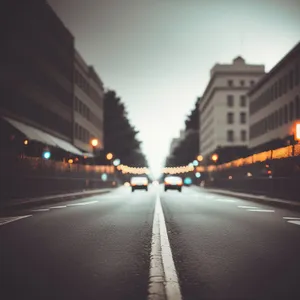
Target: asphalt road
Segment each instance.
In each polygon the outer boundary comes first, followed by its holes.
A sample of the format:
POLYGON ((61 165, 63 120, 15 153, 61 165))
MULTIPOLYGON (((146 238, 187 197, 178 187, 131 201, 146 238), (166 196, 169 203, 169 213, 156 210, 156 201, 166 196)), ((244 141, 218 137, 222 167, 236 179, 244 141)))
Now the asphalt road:
POLYGON ((0 297, 7 300, 14 299, 49 300, 88 299, 147 299, 152 229, 156 196, 159 192, 175 267, 178 275, 182 298, 186 300, 216 299, 300 299, 299 279, 300 275, 300 213, 289 210, 235 198, 209 193, 197 187, 184 188, 182 193, 171 191, 164 193, 161 188, 152 187, 149 192, 139 191, 132 193, 124 187, 109 194, 90 197, 78 200, 32 207, 25 210, 16 210, 8 215, 0 217, 0 297), (9 217, 28 216, 15 221, 9 217))
POLYGON ((263 300, 274 299, 300 299, 299 279, 300 275, 300 226, 287 221, 286 217, 298 217, 299 219, 296 223, 300 224, 300 214, 287 210, 243 200, 204 192, 197 188, 191 188, 182 195, 175 192, 164 194, 161 198, 170 242, 184 300, 197 299, 259 299, 263 300))
POLYGON ((29 210, 16 211, 14 216, 18 215, 22 216, 31 214, 33 216, 0 226, 0 297, 6 300, 15 299, 62 300, 73 299, 89 300, 98 299, 147 299, 147 294, 152 228, 155 198, 153 193, 137 192, 133 194, 128 190, 122 188, 112 193, 64 203, 55 204, 52 209, 50 205, 34 207, 29 210))

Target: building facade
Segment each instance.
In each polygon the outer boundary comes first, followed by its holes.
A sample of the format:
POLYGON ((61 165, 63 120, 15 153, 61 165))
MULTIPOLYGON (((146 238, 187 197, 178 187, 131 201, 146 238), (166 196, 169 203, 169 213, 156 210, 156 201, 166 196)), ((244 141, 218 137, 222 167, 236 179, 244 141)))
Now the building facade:
POLYGON ((260 147, 262 150, 264 145, 268 144, 271 149, 277 146, 283 146, 286 139, 293 135, 294 128, 294 124, 296 120, 300 121, 300 43, 298 43, 282 60, 249 91, 248 95, 250 103, 250 136, 249 147, 253 149, 260 147), (283 145, 280 145, 280 141, 283 141, 283 145))
POLYGON ((0 79, 0 109, 2 114, 38 128, 52 135, 70 142, 72 141, 73 127, 73 72, 74 50, 74 38, 45 1, 32 0, 28 1, 4 0, 0 3, 1 19, 1 30, 4 35, 5 42, 0 47, 1 58, 0 79))
POLYGON ((103 84, 93 67, 87 65, 78 52, 76 51, 75 55, 74 72, 74 132, 73 141, 74 139, 74 145, 85 152, 91 152, 92 148, 90 143, 91 139, 96 138, 99 142, 98 147, 99 149, 103 148, 103 123, 104 91, 103 84))
POLYGON ((199 112, 200 124, 199 128, 200 136, 199 140, 200 144, 200 154, 207 157, 220 147, 224 148, 233 147, 248 146, 249 110, 247 96, 248 91, 265 73, 263 65, 255 65, 247 64, 241 56, 234 59, 232 64, 217 64, 211 69, 210 76, 210 80, 201 98, 199 105, 199 112))
POLYGON ((99 142, 98 147, 103 148, 103 84, 92 66, 87 65, 75 49, 74 38, 45 0, 30 0, 26 1, 14 0, 4 0, 0 2, 1 32, 5 42, 0 46, 0 106, 1 144, 5 145, 10 136, 16 136, 21 140, 27 139, 31 141, 27 148, 32 150, 31 155, 39 155, 42 150, 50 147, 57 158, 66 157, 65 151, 72 155, 84 156, 92 152, 90 142, 91 138, 97 138, 99 142))

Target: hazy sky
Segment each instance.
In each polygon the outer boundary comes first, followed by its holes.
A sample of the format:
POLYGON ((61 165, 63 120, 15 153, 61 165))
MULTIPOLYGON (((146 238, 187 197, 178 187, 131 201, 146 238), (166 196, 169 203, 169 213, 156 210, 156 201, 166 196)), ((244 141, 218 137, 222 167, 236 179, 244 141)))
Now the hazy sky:
POLYGON ((140 131, 139 137, 143 143, 143 149, 154 173, 158 174, 168 152, 171 139, 179 135, 179 130, 184 127, 185 117, 193 107, 197 97, 201 95, 208 83, 210 68, 216 63, 230 63, 234 57, 241 55, 250 63, 265 64, 267 72, 300 40, 300 0, 262 0, 240 1, 222 0, 218 1, 208 0, 49 0, 49 2, 76 38, 76 47, 88 63, 94 65, 107 88, 114 89, 126 104, 132 124, 140 131))

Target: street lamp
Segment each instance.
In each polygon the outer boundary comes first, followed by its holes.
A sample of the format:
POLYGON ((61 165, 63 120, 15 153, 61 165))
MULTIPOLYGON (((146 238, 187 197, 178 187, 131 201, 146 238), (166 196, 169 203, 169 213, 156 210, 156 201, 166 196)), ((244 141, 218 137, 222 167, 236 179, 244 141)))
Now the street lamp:
POLYGON ((203 156, 202 155, 198 155, 197 158, 197 159, 199 162, 203 161, 203 156))
POLYGON ((112 160, 113 158, 113 154, 112 153, 108 153, 106 156, 107 160, 112 160))
POLYGON ((296 122, 295 129, 294 138, 296 141, 300 141, 300 122, 298 122, 297 124, 296 122))
POLYGON ((213 154, 211 157, 212 161, 214 161, 216 163, 218 159, 218 155, 217 154, 213 154))
POLYGON ((95 138, 91 140, 91 144, 93 148, 96 148, 97 147, 99 143, 98 139, 95 138))
POLYGON ((116 159, 113 161, 113 165, 117 167, 118 166, 119 166, 121 162, 120 159, 116 159))

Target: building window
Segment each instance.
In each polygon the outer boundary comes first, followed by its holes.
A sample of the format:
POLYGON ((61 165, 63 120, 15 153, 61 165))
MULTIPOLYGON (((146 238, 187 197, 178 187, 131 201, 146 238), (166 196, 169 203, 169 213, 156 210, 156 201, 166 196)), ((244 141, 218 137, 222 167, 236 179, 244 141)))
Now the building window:
POLYGON ((79 101, 77 97, 75 97, 74 104, 74 110, 77 111, 78 111, 78 107, 79 103, 78 104, 79 101))
POLYGON ((246 130, 241 130, 241 141, 246 141, 247 139, 247 134, 246 130))
POLYGON ((82 128, 79 124, 79 135, 78 136, 79 140, 82 140, 82 134, 83 136, 82 128))
POLYGON ((284 110, 285 109, 281 108, 279 110, 279 126, 282 126, 284 121, 284 110))
POLYGON ((284 107, 284 123, 287 124, 288 122, 288 107, 286 104, 284 107))
POLYGON ((79 124, 75 123, 75 138, 79 139, 78 138, 79 134, 78 129, 78 125, 79 124))
POLYGON ((274 99, 275 101, 278 97, 278 82, 275 82, 274 87, 274 99))
POLYGON ((246 122, 246 113, 245 112, 241 112, 240 115, 240 122, 241 124, 245 124, 246 122))
POLYGON ((233 80, 228 80, 228 86, 231 87, 233 86, 233 80))
POLYGON ((277 128, 278 128, 279 124, 279 115, 278 111, 279 110, 275 111, 274 116, 274 127, 277 128))
POLYGON ((291 70, 289 76, 289 85, 290 89, 293 89, 294 85, 294 75, 293 70, 291 70))
POLYGON ((229 142, 233 142, 234 140, 234 134, 233 130, 228 130, 227 133, 227 141, 229 142))
POLYGON ((278 95, 280 98, 283 93, 283 83, 281 78, 278 82, 278 95))
POLYGON ((256 81, 252 80, 250 82, 250 86, 254 86, 255 82, 256 81))
POLYGON ((295 117, 296 119, 300 119, 300 100, 299 96, 296 96, 295 103, 295 117))
POLYGON ((300 74, 299 65, 298 63, 295 67, 295 85, 297 86, 299 84, 300 80, 300 74))
POLYGON ((268 129, 269 131, 272 130, 272 123, 271 116, 270 114, 267 118, 268 122, 268 129))
POLYGON ((246 107, 246 97, 247 96, 243 95, 241 96, 240 97, 240 106, 242 107, 246 107))
POLYGON ((83 104, 79 99, 79 113, 82 114, 83 110, 83 104))
POLYGON ((227 98, 227 106, 229 107, 233 107, 234 103, 234 100, 233 95, 228 95, 227 98))
POLYGON ((240 80, 240 85, 243 86, 245 85, 245 81, 244 80, 240 80))
POLYGON ((227 114, 227 123, 229 124, 233 124, 234 122, 234 113, 230 112, 228 113, 227 114))
POLYGON ((284 95, 287 91, 287 85, 288 83, 286 79, 288 77, 284 76, 282 79, 282 83, 283 93, 284 95))
POLYGON ((294 119, 294 102, 290 102, 289 107, 289 121, 293 121, 294 119))

